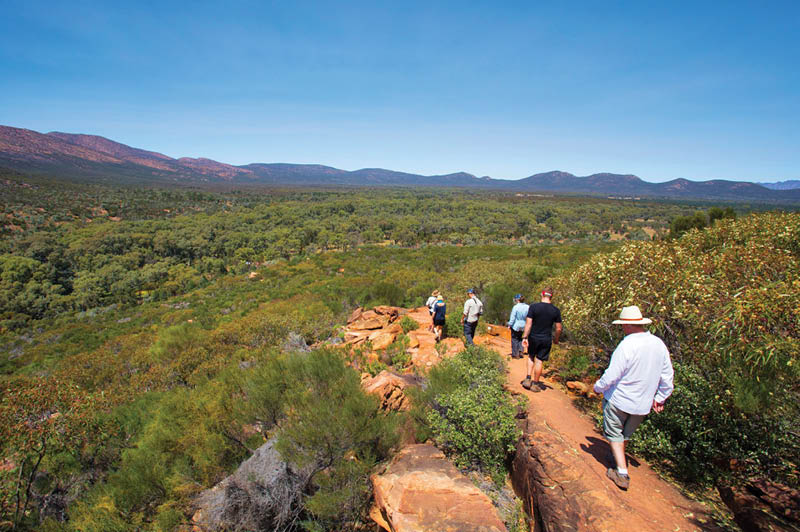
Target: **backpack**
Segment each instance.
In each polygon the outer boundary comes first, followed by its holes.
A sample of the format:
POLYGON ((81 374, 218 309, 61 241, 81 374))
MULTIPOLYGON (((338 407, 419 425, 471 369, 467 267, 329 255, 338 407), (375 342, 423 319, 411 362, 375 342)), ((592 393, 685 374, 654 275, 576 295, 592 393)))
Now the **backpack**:
POLYGON ((484 309, 483 303, 476 297, 474 298, 477 303, 478 307, 478 313, 477 311, 478 317, 482 316, 484 309))

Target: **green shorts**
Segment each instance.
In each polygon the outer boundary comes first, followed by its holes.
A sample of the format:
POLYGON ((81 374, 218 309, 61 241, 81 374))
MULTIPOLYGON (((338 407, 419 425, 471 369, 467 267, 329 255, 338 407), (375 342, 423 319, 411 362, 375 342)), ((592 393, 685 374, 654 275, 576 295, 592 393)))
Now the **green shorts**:
POLYGON ((629 414, 617 408, 605 399, 603 399, 603 429, 605 437, 612 442, 621 442, 629 440, 632 435, 641 422, 645 419, 646 415, 639 415, 629 414))

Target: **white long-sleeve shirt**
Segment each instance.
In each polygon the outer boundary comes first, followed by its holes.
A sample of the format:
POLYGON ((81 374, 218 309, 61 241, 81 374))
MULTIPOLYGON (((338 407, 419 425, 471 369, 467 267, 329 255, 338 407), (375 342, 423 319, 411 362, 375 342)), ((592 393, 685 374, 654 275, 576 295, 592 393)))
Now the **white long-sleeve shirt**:
POLYGON ((673 370, 668 349, 661 339, 648 332, 628 334, 620 343, 612 354, 609 366, 594 386, 595 392, 604 394, 605 399, 625 413, 638 415, 645 415, 650 412, 653 401, 661 403, 673 392, 673 370))

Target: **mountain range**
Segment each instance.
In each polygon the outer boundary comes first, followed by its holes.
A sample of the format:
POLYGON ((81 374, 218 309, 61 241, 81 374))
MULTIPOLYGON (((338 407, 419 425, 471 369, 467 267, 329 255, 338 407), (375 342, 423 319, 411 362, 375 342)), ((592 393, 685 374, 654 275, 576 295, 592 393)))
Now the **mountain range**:
POLYGON ((0 168, 73 180, 123 184, 178 184, 195 186, 209 184, 308 186, 394 186, 458 187, 528 192, 625 197, 650 197, 780 202, 800 202, 800 188, 793 186, 796 182, 770 183, 770 187, 753 183, 721 180, 697 181, 678 179, 662 183, 647 182, 634 175, 602 173, 581 177, 565 172, 557 171, 536 174, 517 181, 475 176, 464 172, 428 176, 375 168, 348 171, 322 165, 275 163, 256 163, 238 166, 203 158, 174 158, 155 152, 131 147, 100 136, 57 132, 43 133, 15 127, 0 126, 0 168))

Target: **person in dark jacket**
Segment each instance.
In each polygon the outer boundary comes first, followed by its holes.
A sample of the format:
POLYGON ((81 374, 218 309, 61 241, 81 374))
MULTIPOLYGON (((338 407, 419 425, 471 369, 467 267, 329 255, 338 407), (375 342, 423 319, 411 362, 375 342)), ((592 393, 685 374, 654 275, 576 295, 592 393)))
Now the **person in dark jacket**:
POLYGON ((446 322, 446 305, 442 297, 440 295, 439 297, 432 307, 432 322, 437 342, 443 338, 444 333, 443 329, 446 322))

